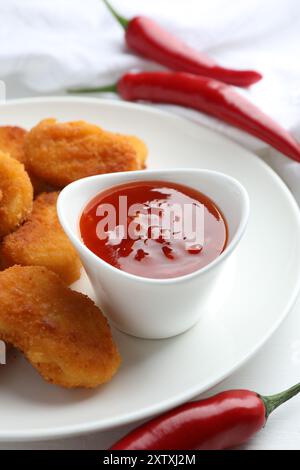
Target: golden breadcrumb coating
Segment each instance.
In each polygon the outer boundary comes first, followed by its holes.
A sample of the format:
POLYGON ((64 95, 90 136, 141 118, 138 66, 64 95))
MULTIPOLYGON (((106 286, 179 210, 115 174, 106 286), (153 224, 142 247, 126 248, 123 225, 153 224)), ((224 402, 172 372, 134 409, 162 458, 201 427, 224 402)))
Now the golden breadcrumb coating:
POLYGON ((43 267, 26 267, 14 266, 0 273, 0 339, 8 342, 23 352, 29 361, 48 382, 65 387, 81 387, 92 388, 110 380, 117 370, 120 364, 120 356, 114 343, 108 323, 98 307, 85 295, 71 290, 64 284, 56 274, 43 267))
POLYGON ((5 237, 0 248, 0 258, 2 268, 6 268, 17 264, 25 266, 35 265, 36 266, 45 266, 58 274, 67 284, 71 284, 80 277, 80 271, 81 265, 80 260, 74 248, 64 232, 59 222, 57 214, 56 205, 58 195, 57 191, 52 193, 43 193, 37 197, 33 204, 33 209, 26 222, 15 232, 5 237))
POLYGON ((27 134, 25 141, 25 150, 26 160, 29 170, 36 176, 57 187, 63 187, 71 182, 87 176, 115 172, 128 171, 141 169, 141 161, 134 146, 121 136, 103 130, 99 127, 82 121, 60 123, 53 119, 44 119, 27 134))
POLYGON ((29 175, 34 190, 34 194, 36 195, 42 192, 49 191, 53 191, 57 188, 54 188, 49 185, 29 172, 28 171, 26 163, 25 150, 24 148, 25 144, 25 139, 27 132, 26 130, 20 127, 14 126, 0 126, 0 151, 7 153, 13 158, 24 164, 25 168, 29 175))
POLYGON ((117 134, 126 141, 131 145, 132 145, 136 152, 136 156, 138 160, 139 164, 139 169, 145 169, 146 167, 146 161, 148 153, 148 150, 146 145, 142 140, 135 136, 131 135, 123 135, 117 134))
POLYGON ((24 168, 23 164, 12 158, 7 154, 0 151, 0 238, 15 230, 28 216, 32 210, 33 194, 33 189, 28 175, 24 168))
POLYGON ((24 148, 25 138, 27 131, 21 127, 13 126, 0 126, 0 151, 7 153, 13 158, 24 164, 25 162, 25 155, 24 148))

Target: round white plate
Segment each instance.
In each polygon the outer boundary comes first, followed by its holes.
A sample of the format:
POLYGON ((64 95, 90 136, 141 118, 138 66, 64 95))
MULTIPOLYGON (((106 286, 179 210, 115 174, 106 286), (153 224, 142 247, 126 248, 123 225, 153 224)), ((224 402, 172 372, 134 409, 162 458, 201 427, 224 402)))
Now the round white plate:
MULTIPOLYGON (((248 229, 224 282, 220 287, 220 296, 212 306, 211 313, 188 332, 168 340, 139 340, 114 330, 114 335, 123 359, 120 370, 110 383, 95 390, 65 390, 46 383, 20 355, 9 355, 7 365, 0 367, 0 439, 6 441, 46 439, 108 429, 156 414, 190 399, 225 378, 254 354, 277 328, 290 309, 298 294, 300 274, 300 219, 297 205, 285 185, 273 171, 257 157, 225 138, 190 122, 152 108, 113 101, 70 97, 66 98, 47 98, 12 101, 0 106, 0 125, 13 124, 30 128, 43 118, 55 117, 61 120, 73 120, 84 119, 114 131, 139 135, 149 146, 149 168, 195 167, 212 169, 224 172, 238 179, 250 193, 251 213, 248 229)), ((91 289, 84 275, 73 287, 92 295, 91 289)))

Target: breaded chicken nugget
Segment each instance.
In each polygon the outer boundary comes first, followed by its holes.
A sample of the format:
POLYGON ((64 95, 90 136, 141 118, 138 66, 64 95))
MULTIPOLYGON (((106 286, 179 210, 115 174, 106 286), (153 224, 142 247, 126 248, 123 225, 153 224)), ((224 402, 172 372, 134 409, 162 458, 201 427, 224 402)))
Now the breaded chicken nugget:
POLYGON ((25 162, 25 157, 24 146, 25 138, 27 131, 21 127, 13 126, 0 126, 0 151, 7 153, 13 158, 24 164, 25 162))
POLYGON ((33 189, 29 177, 24 168, 23 164, 12 158, 7 154, 0 152, 0 238, 13 231, 25 220, 31 211, 33 198, 33 189))
POLYGON ((126 141, 131 145, 132 145, 136 152, 136 156, 138 160, 139 164, 139 169, 144 169, 146 166, 146 161, 148 153, 148 150, 146 145, 142 140, 135 136, 131 135, 126 135, 116 134, 120 137, 126 141))
POLYGON ((76 252, 71 243, 65 234, 59 222, 57 214, 56 205, 58 193, 43 193, 36 198, 33 204, 33 209, 27 221, 16 231, 5 237, 0 248, 0 258, 2 268, 6 268, 17 264, 25 266, 35 265, 36 266, 44 266, 55 272, 68 284, 70 284, 79 278, 81 265, 80 260, 76 252))
POLYGON ((88 176, 99 174, 135 170, 142 168, 135 148, 122 137, 105 131, 97 126, 82 121, 59 123, 54 119, 47 119, 42 121, 28 133, 25 142, 25 152, 27 164, 30 171, 38 177, 57 187, 62 187, 78 179, 88 176))
POLYGON ((110 380, 117 370, 120 363, 120 357, 112 338, 111 332, 107 321, 101 312, 87 296, 69 289, 56 274, 43 267, 25 267, 15 266, 0 273, 0 339, 10 343, 23 352, 26 357, 44 378, 51 383, 65 387, 95 387, 110 380))
MULTIPOLYGON (((0 151, 7 153, 13 158, 24 164, 26 171, 27 169, 24 147, 27 131, 21 127, 13 126, 0 126, 0 151)), ((32 174, 28 173, 34 190, 34 194, 36 195, 42 192, 49 191, 54 191, 55 189, 43 181, 32 174)))

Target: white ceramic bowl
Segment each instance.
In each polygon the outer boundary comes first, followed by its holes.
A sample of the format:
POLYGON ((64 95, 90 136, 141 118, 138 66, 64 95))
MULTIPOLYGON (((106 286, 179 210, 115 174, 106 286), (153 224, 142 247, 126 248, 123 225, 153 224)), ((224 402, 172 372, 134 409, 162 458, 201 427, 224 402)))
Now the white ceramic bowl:
POLYGON ((217 295, 217 280, 244 233, 249 215, 249 200, 247 192, 237 180, 224 174, 209 170, 187 169, 173 169, 171 170, 153 170, 117 173, 93 176, 76 181, 63 189, 58 199, 58 216, 64 230, 78 252, 88 276, 95 291, 97 302, 113 325, 124 332, 142 338, 166 338, 182 333, 194 325, 204 312, 209 312, 208 304, 211 295, 217 295), (84 245, 81 239, 79 224, 80 217, 84 208, 91 199, 104 189, 127 182, 144 180, 169 181, 185 185, 198 190, 213 200, 221 210, 228 224, 228 244, 220 256, 203 268, 184 276, 167 279, 157 279, 141 277, 119 270, 98 257, 84 245))

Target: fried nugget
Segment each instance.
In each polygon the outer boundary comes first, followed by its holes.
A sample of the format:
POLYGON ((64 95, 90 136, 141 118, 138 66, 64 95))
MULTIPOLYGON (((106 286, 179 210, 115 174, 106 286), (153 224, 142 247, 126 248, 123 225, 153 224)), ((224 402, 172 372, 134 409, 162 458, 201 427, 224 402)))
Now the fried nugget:
MULTIPOLYGON (((13 126, 0 126, 0 151, 7 153, 13 158, 24 164, 26 171, 27 169, 26 160, 24 147, 27 131, 21 127, 13 126)), ((34 190, 34 194, 37 195, 42 192, 49 191, 53 191, 57 188, 54 188, 49 185, 29 172, 29 176, 34 190)))
POLYGON ((148 150, 146 145, 142 140, 135 136, 131 135, 126 135, 116 134, 120 137, 125 141, 132 145, 136 152, 136 156, 138 160, 139 164, 139 169, 145 169, 146 165, 146 161, 148 153, 148 150))
POLYGON ((14 266, 0 273, 0 339, 10 343, 23 352, 26 357, 46 381, 65 387, 81 387, 92 388, 110 380, 117 370, 120 364, 120 357, 112 338, 111 332, 107 321, 100 310, 87 296, 69 289, 56 274, 43 267, 26 267, 14 266))
POLYGON ((23 164, 12 158, 6 153, 0 152, 0 238, 15 230, 27 217, 30 213, 32 209, 33 195, 33 189, 28 175, 24 168, 23 164))
POLYGON ((58 193, 43 193, 36 198, 33 204, 33 209, 28 219, 18 230, 4 238, 0 251, 1 267, 6 268, 16 264, 26 266, 44 266, 55 272, 68 284, 70 284, 79 278, 81 265, 80 260, 74 248, 64 232, 59 222, 57 214, 56 205, 58 193))
POLYGON ((38 177, 55 186, 62 187, 74 181, 87 176, 106 173, 136 170, 142 168, 135 147, 123 138, 117 135, 103 130, 97 126, 82 121, 59 123, 54 119, 47 119, 42 121, 27 134, 25 141, 25 152, 27 164, 31 172, 38 177))
POLYGON ((24 146, 25 138, 27 131, 21 127, 13 126, 0 126, 0 151, 7 153, 13 158, 24 164, 25 162, 25 157, 24 146))

